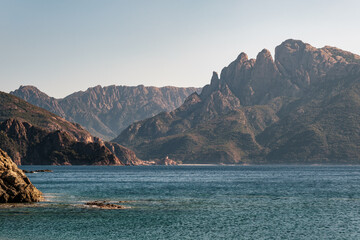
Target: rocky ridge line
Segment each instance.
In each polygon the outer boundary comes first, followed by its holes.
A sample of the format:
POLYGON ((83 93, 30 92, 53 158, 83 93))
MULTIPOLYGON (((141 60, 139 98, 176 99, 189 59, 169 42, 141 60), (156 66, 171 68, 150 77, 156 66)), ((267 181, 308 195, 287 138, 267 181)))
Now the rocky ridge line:
POLYGON ((163 111, 170 111, 180 106, 186 97, 192 93, 201 90, 198 88, 192 88, 164 87, 160 88, 154 87, 146 87, 142 85, 134 87, 112 85, 105 87, 98 86, 89 88, 85 91, 76 92, 62 99, 57 99, 50 97, 33 86, 22 86, 11 93, 37 106, 41 107, 62 117, 72 122, 75 122, 83 126, 93 135, 104 139, 109 140, 115 137, 125 128, 132 123, 136 121, 151 117, 163 111))
POLYGON ((358 82, 360 77, 360 56, 332 47, 316 48, 299 40, 288 39, 275 48, 275 60, 267 49, 262 50, 255 59, 249 59, 245 53, 241 53, 235 60, 222 70, 220 76, 214 72, 210 84, 205 86, 200 94, 193 94, 186 99, 185 103, 174 111, 159 114, 151 118, 132 124, 119 135, 114 141, 125 146, 135 149, 137 155, 143 159, 160 158, 165 156, 188 163, 288 163, 292 161, 299 163, 338 163, 355 163, 360 155, 359 147, 356 143, 360 141, 356 133, 360 127, 354 119, 359 119, 360 89, 358 82), (347 125, 340 124, 346 119, 347 125))

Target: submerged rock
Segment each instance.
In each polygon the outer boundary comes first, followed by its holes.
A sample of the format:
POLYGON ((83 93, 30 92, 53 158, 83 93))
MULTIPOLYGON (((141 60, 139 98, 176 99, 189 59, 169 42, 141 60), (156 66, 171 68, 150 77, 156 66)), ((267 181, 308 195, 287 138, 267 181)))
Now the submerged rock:
POLYGON ((105 209, 123 209, 127 208, 127 207, 120 205, 111 203, 104 201, 93 201, 85 203, 85 205, 96 208, 105 209))
POLYGON ((27 170, 21 170, 25 173, 31 173, 46 172, 53 172, 53 171, 48 169, 44 169, 42 170, 36 170, 32 171, 31 169, 31 171, 27 170))
POLYGON ((47 169, 44 169, 40 170, 35 170, 35 172, 54 172, 51 170, 47 169))
POLYGON ((0 203, 14 203, 35 202, 39 202, 42 198, 42 194, 30 181, 21 169, 19 169, 16 165, 7 154, 7 153, 0 149, 0 203))

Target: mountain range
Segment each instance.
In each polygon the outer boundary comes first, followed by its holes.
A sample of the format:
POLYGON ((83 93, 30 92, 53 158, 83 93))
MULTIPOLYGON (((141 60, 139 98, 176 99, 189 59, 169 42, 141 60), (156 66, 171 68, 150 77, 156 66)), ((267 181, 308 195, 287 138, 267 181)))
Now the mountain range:
POLYGON ((190 88, 164 87, 160 88, 154 87, 145 87, 142 85, 136 87, 118 86, 112 86, 103 87, 99 86, 89 88, 85 91, 76 92, 62 99, 56 99, 49 96, 33 86, 22 86, 18 89, 10 93, 19 97, 30 103, 45 109, 62 117, 69 121, 79 123, 92 134, 105 140, 109 140, 114 138, 124 129, 133 122, 153 116, 164 111, 170 111, 178 107, 182 104, 186 97, 192 93, 201 90, 198 88, 190 88))
MULTIPOLYGON (((358 121, 360 113, 360 56, 334 47, 316 48, 299 40, 288 39, 275 48, 275 57, 266 49, 262 50, 255 59, 249 59, 245 53, 241 53, 235 60, 222 70, 220 76, 215 71, 209 84, 200 89, 192 88, 185 89, 170 87, 159 88, 139 86, 135 87, 115 86, 90 88, 86 91, 72 94, 63 99, 53 99, 32 86, 23 86, 12 93, 34 104, 47 109, 67 119, 78 123, 67 127, 65 131, 71 135, 79 142, 99 142, 113 154, 124 146, 134 150, 137 156, 144 160, 170 159, 185 163, 215 163, 260 164, 282 163, 305 164, 325 163, 338 164, 358 164, 360 157, 360 125, 358 121), (84 125, 89 131, 97 136, 109 139, 124 129, 111 143, 93 137, 78 124, 84 125)), ((57 124, 36 120, 31 113, 31 121, 56 131, 62 123, 57 124)), ((133 160, 126 163, 140 163, 133 153, 133 160)), ((4 127, 8 125, 10 120, 2 118, 4 127)), ((16 112, 20 118, 29 112, 16 112)), ((50 119, 59 118, 62 122, 67 121, 54 115, 50 119)))
POLYGON ((299 40, 288 39, 276 47, 274 60, 269 51, 265 49, 260 52, 255 59, 249 59, 245 53, 241 53, 235 60, 222 70, 220 76, 214 72, 210 84, 205 86, 200 93, 192 93, 179 108, 169 112, 164 112, 150 118, 136 122, 129 126, 113 141, 133 149, 140 158, 145 159, 161 158, 165 156, 186 163, 229 163, 252 164, 287 163, 299 164, 330 163, 336 164, 345 163, 360 163, 360 84, 360 56, 334 47, 326 46, 322 48, 316 48, 299 40))

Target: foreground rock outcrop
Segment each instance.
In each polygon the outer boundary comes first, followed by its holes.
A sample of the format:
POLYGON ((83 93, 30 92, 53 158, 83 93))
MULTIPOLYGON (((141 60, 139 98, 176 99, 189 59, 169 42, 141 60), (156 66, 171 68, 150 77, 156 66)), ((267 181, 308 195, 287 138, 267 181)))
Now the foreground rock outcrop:
POLYGON ((13 203, 36 202, 42 200, 42 194, 30 181, 26 176, 23 171, 16 166, 16 165, 7 154, 7 153, 0 149, 0 203, 13 203))

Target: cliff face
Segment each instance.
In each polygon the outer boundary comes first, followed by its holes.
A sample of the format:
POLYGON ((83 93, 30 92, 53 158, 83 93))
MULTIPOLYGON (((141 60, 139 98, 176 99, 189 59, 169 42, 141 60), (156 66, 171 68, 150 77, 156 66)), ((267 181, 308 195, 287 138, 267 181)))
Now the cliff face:
POLYGON ((238 58, 222 70, 220 77, 214 73, 210 83, 204 87, 200 95, 194 94, 188 97, 184 104, 175 110, 132 124, 113 141, 135 149, 138 156, 144 159, 168 157, 188 163, 196 162, 207 163, 298 163, 353 163, 358 161, 360 154, 358 134, 359 124, 354 120, 359 118, 360 90, 358 83, 360 79, 360 56, 333 47, 315 48, 298 40, 289 39, 275 48, 275 59, 273 59, 269 51, 265 49, 259 53, 256 59, 249 59, 245 53, 241 53, 238 58))
POLYGON ((32 105, 19 98, 12 95, 0 92, 0 118, 2 121, 0 124, 0 147, 6 151, 17 165, 25 164, 64 165, 132 165, 143 164, 132 151, 115 143, 109 143, 93 136, 77 124, 73 124, 58 116, 38 107, 32 105))
POLYGON ((188 95, 201 89, 191 88, 163 87, 162 88, 138 86, 137 87, 117 86, 112 86, 104 87, 98 86, 90 88, 83 92, 77 92, 68 96, 63 99, 55 99, 48 96, 33 86, 23 86, 11 93, 35 105, 39 106, 67 119, 68 120, 83 125, 91 134, 108 140, 114 138, 125 128, 130 124, 136 121, 151 117, 163 111, 170 111, 180 106, 188 95))
MULTIPOLYGON (((64 131, 48 131, 17 119, 9 119, 0 124, 0 131, 1 137, 0 146, 7 151, 17 164, 34 165, 124 165, 124 163, 110 150, 101 142, 93 142, 89 143, 77 141, 74 137, 64 131)), ((122 153, 127 156, 126 152, 122 153)))
POLYGON ((13 95, 2 92, 0 92, 0 123, 10 118, 17 118, 28 122, 48 130, 53 131, 61 130, 66 132, 77 140, 84 142, 93 142, 97 140, 88 132, 79 125, 69 122, 64 119, 41 108, 33 105, 13 95))
POLYGON ((16 165, 4 151, 0 149, 0 203, 11 203, 34 202, 39 202, 42 198, 42 193, 37 189, 33 185, 23 172, 23 171, 16 166, 16 165))
POLYGON ((19 97, 32 104, 47 110, 63 118, 65 118, 65 114, 62 108, 59 104, 57 99, 50 97, 35 87, 33 86, 19 86, 21 87, 10 94, 12 94, 19 97))

